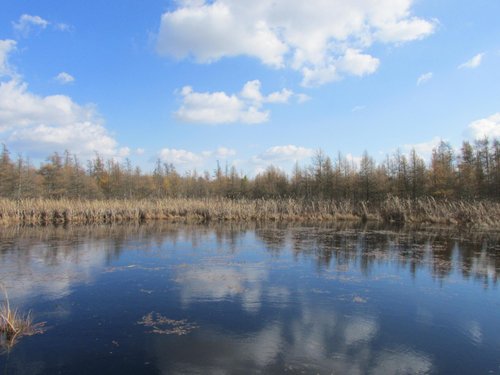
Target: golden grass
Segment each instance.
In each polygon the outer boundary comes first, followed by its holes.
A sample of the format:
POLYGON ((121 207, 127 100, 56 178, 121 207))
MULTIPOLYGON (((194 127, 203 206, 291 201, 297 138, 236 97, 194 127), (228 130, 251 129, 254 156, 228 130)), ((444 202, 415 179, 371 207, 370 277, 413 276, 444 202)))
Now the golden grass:
POLYGON ((156 200, 52 200, 42 199, 16 200, 0 199, 0 225, 96 224, 131 222, 142 222, 154 220, 164 220, 176 222, 191 222, 195 223, 229 221, 314 221, 318 222, 331 221, 374 221, 396 223, 421 223, 495 227, 500 227, 500 203, 494 202, 437 201, 432 198, 414 200, 390 197, 379 203, 350 201, 279 199, 246 199, 234 200, 222 198, 189 199, 185 198, 175 198, 156 200))
POLYGON ((31 311, 26 314, 22 314, 16 309, 11 309, 9 298, 6 290, 4 286, 0 286, 4 294, 4 300, 0 308, 0 350, 10 350, 21 337, 33 335, 42 332, 43 323, 34 324, 32 318, 31 311))

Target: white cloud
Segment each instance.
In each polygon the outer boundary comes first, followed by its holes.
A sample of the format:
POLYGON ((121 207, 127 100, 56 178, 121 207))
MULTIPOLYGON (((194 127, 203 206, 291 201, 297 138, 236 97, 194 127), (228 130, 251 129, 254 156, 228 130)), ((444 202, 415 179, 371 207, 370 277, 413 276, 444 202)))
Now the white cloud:
POLYGON ((427 73, 423 74, 417 79, 417 86, 423 84, 432 79, 433 75, 432 71, 427 73))
POLYGON ((398 44, 424 38, 434 32, 437 21, 418 18, 412 14, 411 8, 415 0, 362 0, 354 1, 332 0, 312 0, 307 2, 300 0, 254 0, 251 7, 239 0, 179 1, 176 9, 163 13, 157 40, 157 48, 159 53, 180 59, 191 57, 202 63, 210 63, 222 58, 244 55, 257 58, 264 64, 277 68, 287 67, 302 72, 304 85, 319 85, 339 79, 346 75, 363 76, 377 71, 380 61, 365 52, 373 43, 393 43, 398 44))
MULTIPOLYGON (((267 64, 278 67, 283 64, 283 56, 289 48, 275 34, 264 20, 253 20, 249 23, 241 22, 232 4, 227 4, 221 1, 217 1, 211 4, 206 4, 200 1, 195 2, 184 2, 176 11, 164 13, 162 17, 158 41, 158 51, 163 54, 168 54, 178 58, 182 58, 192 55, 198 62, 211 62, 225 56, 231 56, 244 55, 255 56, 267 64)), ((235 6, 246 12, 252 13, 247 5, 235 6)))
POLYGON ((55 124, 61 126, 69 125, 76 122, 85 122, 92 121, 95 117, 95 113, 93 107, 83 107, 75 103, 67 96, 61 95, 39 96, 28 91, 28 84, 12 78, 12 80, 0 83, 0 120, 1 126, 0 130, 4 131, 15 128, 32 126, 40 124, 55 124))
POLYGON ((288 174, 295 163, 313 157, 315 150, 300 146, 292 145, 279 145, 277 146, 269 147, 264 151, 249 157, 250 158, 233 160, 232 164, 243 170, 248 172, 250 176, 254 176, 265 171, 268 167, 273 166, 288 174))
POLYGON ((27 15, 29 14, 24 14, 20 16, 18 21, 12 23, 14 29, 22 35, 26 36, 35 28, 39 28, 44 29, 51 23, 44 19, 39 16, 27 15))
POLYGON ((293 96, 293 92, 292 91, 287 89, 280 90, 282 91, 272 93, 266 97, 266 102, 271 103, 288 103, 289 99, 293 96))
POLYGON ((258 159, 268 161, 297 161, 305 159, 313 156, 314 150, 298 146, 292 145, 286 145, 284 146, 276 146, 269 148, 264 152, 256 157, 258 159))
POLYGON ((195 152, 183 149, 165 148, 158 152, 157 157, 164 162, 175 164, 179 171, 183 172, 196 169, 199 170, 212 170, 216 164, 217 161, 221 161, 230 167, 233 166, 237 168, 246 171, 251 175, 255 175, 266 170, 267 167, 272 165, 286 172, 289 172, 294 163, 312 157, 315 151, 304 147, 292 145, 285 145, 271 147, 259 154, 238 159, 234 157, 239 153, 234 149, 222 146, 212 150, 207 150, 199 152, 195 152))
POLYGON ((324 67, 317 67, 311 68, 307 67, 303 68, 302 72, 303 76, 302 85, 306 87, 318 86, 335 81, 339 80, 341 78, 335 65, 331 65, 324 67))
POLYGON ((306 102, 312 99, 310 96, 302 93, 298 93, 300 94, 295 94, 295 97, 298 103, 301 104, 306 102))
POLYGON ((433 33, 437 23, 436 19, 431 22, 414 17, 411 17, 398 22, 388 23, 384 25, 380 25, 380 29, 377 35, 380 40, 387 43, 399 43, 422 39, 433 33))
POLYGON ((215 155, 216 157, 225 158, 236 155, 236 150, 224 147, 220 147, 216 150, 215 155))
POLYGON ((262 106, 267 103, 287 103, 293 92, 287 89, 272 93, 265 97, 261 92, 261 83, 257 80, 246 82, 239 94, 227 94, 224 92, 195 92, 190 86, 186 86, 179 92, 182 96, 182 105, 175 113, 176 117, 183 122, 213 124, 241 123, 252 124, 262 123, 268 121, 270 114, 270 110, 263 110, 262 106))
POLYGON ((377 69, 380 63, 378 59, 366 54, 361 53, 360 50, 352 49, 347 49, 345 53, 338 62, 337 65, 340 71, 348 73, 352 75, 358 76, 362 76, 367 75, 374 73, 377 69))
POLYGON ((237 154, 237 151, 233 149, 225 147, 218 147, 217 149, 204 151, 198 153, 182 149, 164 148, 158 152, 158 156, 163 162, 172 163, 182 171, 199 168, 213 168, 217 159, 227 159, 237 154))
POLYGON ((353 155, 350 153, 349 153, 345 155, 345 159, 350 163, 351 163, 354 168, 358 168, 361 163, 362 157, 353 155))
POLYGON ((224 147, 219 147, 217 150, 213 151, 204 151, 200 154, 205 158, 211 158, 213 157, 219 159, 227 159, 228 157, 235 156, 237 152, 236 151, 236 150, 224 147))
POLYGON ((54 25, 54 27, 56 30, 65 32, 66 31, 71 31, 72 29, 73 28, 69 25, 64 23, 58 23, 54 25))
POLYGON ((143 148, 138 148, 135 150, 135 154, 139 156, 143 155, 145 153, 145 149, 143 148))
POLYGON ((129 156, 131 152, 131 151, 129 147, 121 147, 118 151, 117 156, 120 158, 125 158, 129 156))
POLYGON ((466 62, 460 65, 458 68, 461 69, 467 68, 468 69, 474 69, 480 66, 480 65, 485 54, 483 53, 479 53, 472 58, 466 62))
POLYGON ((43 30, 50 26, 53 30, 65 32, 67 31, 71 31, 72 27, 70 25, 63 23, 54 23, 47 20, 37 15, 22 14, 17 22, 11 22, 14 29, 19 35, 24 37, 28 37, 30 33, 36 30, 43 30))
POLYGON ((408 153, 413 149, 415 150, 418 155, 422 158, 426 160, 430 160, 433 150, 437 148, 443 139, 437 136, 428 141, 415 144, 406 144, 402 147, 405 152, 408 153))
POLYGON ((159 151, 159 157, 162 161, 176 165, 191 165, 195 166, 200 164, 203 160, 201 156, 189 151, 181 149, 173 149, 165 148, 159 151))
POLYGON ((102 125, 90 122, 83 122, 81 123, 74 123, 63 126, 50 126, 41 124, 21 129, 14 130, 8 139, 9 143, 32 152, 36 152, 45 154, 66 149, 73 153, 87 157, 92 157, 96 151, 107 157, 122 156, 119 149, 117 152, 117 142, 110 136, 102 125))
MULTIPOLYGON (((59 95, 40 96, 28 90, 28 84, 19 78, 11 75, 9 80, 0 82, 0 133, 9 145, 14 145, 17 149, 34 153, 46 154, 55 151, 62 151, 66 149, 80 156, 87 157, 93 157, 96 151, 105 156, 111 157, 119 156, 118 144, 105 128, 101 117, 92 105, 80 105, 67 96, 59 95)), ((0 55, 3 74, 9 74, 7 54, 14 49, 15 45, 12 41, 0 41, 0 55)))
POLYGON ((75 81, 75 79, 73 76, 66 72, 60 72, 55 78, 58 82, 62 84, 66 84, 71 83, 75 81))
POLYGON ((13 75, 13 71, 8 62, 8 57, 10 53, 16 49, 17 44, 14 40, 10 40, 0 40, 0 78, 3 76, 9 76, 13 75))
POLYGON ((246 83, 243 87, 240 94, 241 98, 250 100, 259 104, 263 101, 263 97, 261 92, 260 91, 261 85, 260 81, 256 80, 254 80, 246 83))
POLYGON ((377 70, 380 63, 379 59, 373 57, 367 54, 363 54, 357 49, 347 49, 343 56, 332 62, 326 66, 319 66, 315 68, 304 68, 302 72, 303 76, 302 85, 308 87, 318 86, 341 79, 345 73, 346 74, 360 77, 374 73, 377 70))
POLYGON ((486 137, 491 138, 500 138, 500 113, 496 113, 487 118, 477 120, 469 124, 468 128, 472 135, 476 139, 482 139, 486 137))

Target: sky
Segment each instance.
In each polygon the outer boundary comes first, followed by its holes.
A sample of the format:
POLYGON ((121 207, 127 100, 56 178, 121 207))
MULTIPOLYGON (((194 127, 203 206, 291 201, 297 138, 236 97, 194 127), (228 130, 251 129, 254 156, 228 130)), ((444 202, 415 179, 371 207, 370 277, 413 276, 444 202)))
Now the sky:
POLYGON ((146 171, 152 170, 157 159, 173 164, 180 170, 214 171, 216 164, 235 166, 242 174, 255 175, 271 164, 288 171, 297 162, 306 166, 319 148, 335 159, 339 152, 355 161, 366 151, 378 161, 399 149, 406 154, 413 146, 424 159, 442 139, 459 149, 463 140, 500 137, 500 2, 496 0, 307 0, 148 0, 70 1, 40 0, 4 0, 0 6, 0 142, 6 145, 13 156, 20 154, 40 163, 52 153, 67 150, 84 160, 98 155, 123 161, 127 158, 146 171))

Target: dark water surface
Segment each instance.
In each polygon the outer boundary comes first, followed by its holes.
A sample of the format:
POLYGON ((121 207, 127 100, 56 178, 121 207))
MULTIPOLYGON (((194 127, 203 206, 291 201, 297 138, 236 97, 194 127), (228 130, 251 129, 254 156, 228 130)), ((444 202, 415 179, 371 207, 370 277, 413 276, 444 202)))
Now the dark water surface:
POLYGON ((259 373, 364 374, 500 374, 500 296, 497 279, 500 269, 500 243, 497 235, 439 229, 431 231, 314 226, 244 225, 194 226, 170 224, 150 224, 141 226, 3 229, 0 236, 0 281, 8 290, 12 305, 23 311, 33 310, 35 321, 46 321, 46 333, 22 338, 14 347, 0 355, 0 374, 169 374, 184 373, 207 374, 259 373))

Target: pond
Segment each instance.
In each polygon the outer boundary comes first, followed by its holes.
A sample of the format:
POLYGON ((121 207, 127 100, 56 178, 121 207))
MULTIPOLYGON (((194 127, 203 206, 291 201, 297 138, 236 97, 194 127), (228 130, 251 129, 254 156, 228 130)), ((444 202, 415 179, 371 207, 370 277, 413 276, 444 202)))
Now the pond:
POLYGON ((500 233, 478 233, 441 228, 429 230, 370 227, 261 224, 224 224, 207 226, 157 223, 153 224, 84 227, 10 228, 2 229, 0 241, 0 281, 8 292, 11 305, 24 312, 32 311, 35 322, 45 322, 44 333, 20 338, 15 345, 0 347, 0 370, 5 374, 231 374, 235 373, 388 374, 500 374, 500 297, 497 280, 500 269, 500 233))

